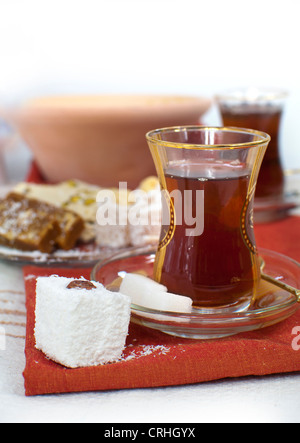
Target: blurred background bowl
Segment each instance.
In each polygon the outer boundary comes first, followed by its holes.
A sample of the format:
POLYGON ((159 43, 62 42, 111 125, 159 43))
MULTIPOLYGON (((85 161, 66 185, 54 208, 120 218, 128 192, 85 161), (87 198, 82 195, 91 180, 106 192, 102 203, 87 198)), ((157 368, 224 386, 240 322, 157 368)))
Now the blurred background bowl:
POLYGON ((149 131, 161 127, 192 124, 198 124, 202 115, 210 108, 211 102, 208 98, 183 96, 127 95, 102 95, 100 96, 51 96, 34 99, 27 101, 10 115, 10 120, 30 150, 37 165, 46 181, 58 182, 70 179, 79 179, 89 183, 107 187, 118 186, 119 181, 126 181, 130 189, 136 187, 142 179, 155 173, 153 162, 144 135, 149 131))

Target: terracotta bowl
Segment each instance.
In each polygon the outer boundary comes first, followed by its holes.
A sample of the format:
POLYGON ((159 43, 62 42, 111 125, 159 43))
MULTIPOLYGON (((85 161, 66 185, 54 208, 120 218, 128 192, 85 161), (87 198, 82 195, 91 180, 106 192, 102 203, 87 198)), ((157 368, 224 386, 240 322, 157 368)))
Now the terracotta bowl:
POLYGON ((175 96, 63 96, 61 97, 48 97, 36 99, 26 102, 14 113, 13 120, 19 133, 32 152, 37 164, 46 180, 50 182, 58 182, 70 179, 77 179, 102 186, 118 186, 120 181, 127 181, 129 189, 136 187, 142 179, 156 173, 145 137, 147 132, 156 128, 179 125, 197 124, 202 114, 208 110, 211 103, 207 98, 175 96))

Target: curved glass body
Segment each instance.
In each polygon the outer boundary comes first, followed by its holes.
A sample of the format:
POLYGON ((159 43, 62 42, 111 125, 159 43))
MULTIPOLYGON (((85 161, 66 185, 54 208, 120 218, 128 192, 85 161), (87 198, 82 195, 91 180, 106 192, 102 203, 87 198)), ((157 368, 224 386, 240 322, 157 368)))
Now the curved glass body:
POLYGON ((253 199, 260 167, 270 138, 267 134, 261 132, 235 128, 219 128, 196 126, 165 128, 147 133, 147 139, 161 184, 163 200, 162 223, 162 230, 154 267, 154 279, 167 286, 169 291, 175 293, 191 297, 194 302, 194 306, 211 308, 216 307, 248 307, 255 294, 260 277, 260 266, 257 253, 253 225, 253 199))

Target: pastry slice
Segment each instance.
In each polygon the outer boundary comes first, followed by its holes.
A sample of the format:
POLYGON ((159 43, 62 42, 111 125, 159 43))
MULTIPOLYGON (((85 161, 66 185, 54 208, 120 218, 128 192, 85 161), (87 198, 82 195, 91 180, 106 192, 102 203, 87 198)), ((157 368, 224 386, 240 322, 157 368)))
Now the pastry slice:
POLYGON ((56 236, 55 243, 58 248, 65 250, 70 250, 75 246, 79 239, 84 228, 84 222, 80 216, 72 211, 62 209, 36 199, 27 198, 19 194, 13 192, 8 195, 8 199, 16 204, 19 203, 22 208, 31 208, 31 217, 34 211, 38 219, 39 218, 48 217, 49 220, 54 220, 59 227, 58 235, 56 236))
POLYGON ((56 240, 61 233, 60 227, 54 215, 49 209, 47 205, 39 205, 27 199, 15 199, 12 194, 5 199, 0 201, 0 244, 12 248, 18 249, 24 251, 33 251, 37 250, 44 253, 50 253, 54 249, 56 240))

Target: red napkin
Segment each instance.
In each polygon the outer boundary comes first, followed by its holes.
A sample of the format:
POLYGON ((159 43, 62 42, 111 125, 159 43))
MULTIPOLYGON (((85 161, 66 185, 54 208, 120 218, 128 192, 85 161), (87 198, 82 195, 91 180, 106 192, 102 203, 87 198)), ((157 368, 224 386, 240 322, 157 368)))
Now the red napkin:
MULTIPOLYGON (((82 276, 89 278, 89 269, 54 269, 34 267, 25 267, 24 272, 26 288, 27 322, 27 331, 25 352, 26 356, 26 367, 24 373, 26 396, 32 395, 86 391, 94 391, 191 384, 232 377, 253 376, 300 371, 300 352, 293 349, 292 342, 295 337, 292 333, 293 328, 300 325, 300 309, 291 317, 279 324, 263 329, 217 340, 199 341, 172 337, 154 330, 131 324, 123 360, 119 362, 96 367, 79 369, 67 369, 49 360, 39 351, 35 349, 34 331, 35 291, 36 277, 54 274, 75 278, 82 276)), ((257 226, 256 235, 259 246, 280 252, 300 261, 300 217, 291 217, 282 221, 266 225, 257 226)))
POLYGON ((45 181, 35 161, 34 160, 31 164, 30 169, 27 175, 26 181, 29 183, 43 184, 45 181))

